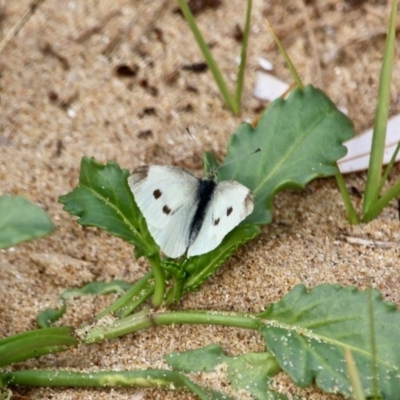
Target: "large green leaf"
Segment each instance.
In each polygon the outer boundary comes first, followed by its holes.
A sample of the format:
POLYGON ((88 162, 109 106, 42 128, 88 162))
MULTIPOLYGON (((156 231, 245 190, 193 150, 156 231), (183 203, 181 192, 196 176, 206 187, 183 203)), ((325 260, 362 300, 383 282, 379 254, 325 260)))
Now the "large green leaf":
POLYGON ((137 207, 127 183, 128 171, 121 169, 115 162, 109 162, 105 165, 98 163, 92 158, 82 157, 79 185, 70 193, 59 198, 60 203, 64 204, 64 209, 74 215, 79 216, 78 222, 85 226, 96 226, 124 239, 137 247, 137 251, 149 254, 157 253, 158 249, 148 232, 144 219, 137 207))
POLYGON ((0 248, 7 248, 24 241, 30 240, 50 234, 56 228, 47 213, 37 205, 31 203, 22 197, 18 196, 4 195, 0 197, 0 248))
POLYGON ((348 377, 345 356, 345 347, 350 348, 358 370, 366 396, 373 395, 374 359, 376 363, 376 372, 379 390, 386 400, 399 398, 400 388, 400 343, 399 338, 400 314, 393 303, 383 302, 379 293, 375 290, 358 291, 353 287, 343 287, 339 285, 324 284, 313 288, 309 293, 303 285, 298 285, 279 302, 269 306, 267 310, 258 316, 265 320, 261 326, 261 332, 265 338, 268 349, 275 355, 282 369, 286 371, 299 386, 305 387, 315 382, 323 391, 336 392, 348 396, 352 393, 348 377), (375 328, 375 353, 373 356, 370 334, 370 321, 372 317, 375 328))
POLYGON ((211 372, 216 371, 217 367, 226 364, 226 369, 227 377, 235 391, 244 390, 252 394, 255 399, 263 400, 286 399, 287 397, 273 391, 269 389, 268 385, 271 378, 279 372, 280 368, 275 359, 270 353, 248 353, 233 357, 226 356, 222 349, 219 345, 214 344, 201 349, 189 351, 181 353, 172 353, 165 357, 168 364, 175 369, 187 373, 192 373, 211 372))
POLYGON ((335 106, 329 98, 321 91, 308 85, 305 90, 295 89, 287 100, 279 99, 273 102, 269 108, 263 113, 256 127, 246 123, 242 124, 232 136, 228 148, 228 154, 224 161, 227 165, 222 167, 217 171, 219 180, 233 179, 240 182, 252 190, 255 196, 255 208, 252 214, 246 219, 246 223, 264 224, 271 222, 271 210, 273 197, 279 190, 301 188, 315 178, 335 175, 338 171, 335 162, 346 154, 346 148, 342 143, 354 135, 352 122, 342 113, 335 106), (260 147, 261 152, 249 155, 260 147))

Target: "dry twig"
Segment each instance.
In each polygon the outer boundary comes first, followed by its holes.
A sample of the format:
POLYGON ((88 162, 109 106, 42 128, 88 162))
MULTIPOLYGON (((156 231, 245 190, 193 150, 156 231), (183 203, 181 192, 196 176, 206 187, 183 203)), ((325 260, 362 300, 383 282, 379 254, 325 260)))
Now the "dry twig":
POLYGON ((35 12, 44 1, 45 0, 34 0, 33 2, 25 12, 19 20, 7 33, 3 39, 0 43, 0 53, 1 53, 13 37, 16 36, 21 29, 28 20, 35 12))
POLYGON ((369 247, 389 248, 400 247, 400 242, 380 241, 368 239, 352 237, 346 237, 346 241, 351 244, 354 244, 369 247))

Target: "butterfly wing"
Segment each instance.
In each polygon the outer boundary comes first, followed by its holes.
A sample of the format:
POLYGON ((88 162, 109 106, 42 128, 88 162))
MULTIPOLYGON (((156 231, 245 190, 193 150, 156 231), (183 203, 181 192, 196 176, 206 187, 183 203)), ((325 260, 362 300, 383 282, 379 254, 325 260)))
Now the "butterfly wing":
POLYGON ((177 258, 184 254, 189 244, 189 235, 190 225, 196 210, 198 201, 196 195, 200 179, 180 168, 167 166, 144 166, 134 171, 128 179, 128 183, 138 206, 146 220, 148 228, 153 238, 157 244, 166 255, 173 258, 177 258))
POLYGON ((224 181, 217 184, 205 214, 203 222, 199 232, 196 238, 189 248, 187 253, 188 257, 194 256, 206 253, 216 248, 222 241, 225 236, 252 212, 254 207, 253 196, 250 190, 238 182, 234 181, 224 181))

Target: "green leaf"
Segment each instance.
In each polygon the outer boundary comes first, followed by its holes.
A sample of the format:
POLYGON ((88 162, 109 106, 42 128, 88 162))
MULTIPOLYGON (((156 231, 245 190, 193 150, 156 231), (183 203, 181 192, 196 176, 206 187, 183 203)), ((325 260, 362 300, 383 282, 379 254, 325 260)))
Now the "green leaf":
POLYGON ((273 197, 276 193, 284 189, 302 188, 309 182, 318 177, 332 176, 338 172, 335 162, 346 154, 346 147, 341 144, 354 135, 352 122, 338 110, 329 98, 321 91, 308 85, 304 91, 295 88, 287 100, 279 99, 274 101, 268 109, 264 112, 255 128, 244 122, 232 136, 229 144, 227 156, 223 163, 228 165, 222 167, 217 171, 219 180, 235 179, 252 190, 255 196, 255 208, 252 214, 246 219, 245 223, 265 224, 271 222, 271 212, 273 197), (258 148, 262 148, 260 152, 247 157, 243 163, 238 160, 253 152, 258 148))
POLYGON ((2 195, 0 198, 0 248, 7 248, 15 245, 19 243, 41 237, 49 234, 56 228, 47 213, 37 205, 31 203, 22 197, 18 196, 2 195))
POLYGON ((59 198, 65 210, 74 215, 79 217, 78 222, 84 226, 94 226, 105 230, 116 236, 121 238, 136 246, 136 255, 149 255, 158 253, 158 248, 148 232, 145 221, 135 203, 127 182, 129 172, 120 168, 115 162, 109 162, 105 165, 98 163, 92 158, 82 157, 79 185, 70 193, 59 198))
POLYGON ((281 370, 275 359, 270 353, 248 353, 233 357, 226 356, 219 345, 214 344, 201 349, 179 353, 174 353, 170 354, 165 357, 167 363, 176 370, 188 373, 192 373, 211 372, 216 371, 217 367, 226 364, 226 369, 227 377, 235 391, 244 390, 252 394, 257 399, 280 399, 287 398, 268 389, 269 380, 281 370))
POLYGON ((203 156, 204 170, 204 175, 206 176, 213 173, 215 171, 219 168, 219 165, 214 154, 211 152, 204 152, 203 156))
POLYGON ((43 328, 48 327, 62 317, 66 311, 66 300, 70 298, 79 297, 87 295, 105 295, 113 293, 123 293, 131 288, 133 286, 125 281, 115 280, 110 282, 92 282, 81 288, 68 289, 61 294, 60 299, 62 303, 62 307, 59 309, 47 309, 39 313, 37 317, 38 325, 43 328))
POLYGON ((46 328, 50 327, 53 323, 59 320, 65 313, 67 309, 67 305, 65 300, 61 297, 61 307, 58 309, 54 309, 50 308, 39 312, 36 318, 37 323, 40 328, 46 328))
POLYGON ((359 292, 355 287, 342 287, 340 285, 324 284, 313 288, 309 293, 303 285, 298 285, 279 302, 268 307, 268 309, 258 316, 264 319, 261 330, 268 348, 276 357, 282 369, 286 371, 300 387, 310 386, 314 381, 323 391, 339 393, 351 397, 352 391, 349 381, 345 356, 346 347, 350 349, 360 376, 363 389, 367 397, 373 395, 373 370, 377 372, 379 390, 384 399, 397 399, 400 392, 400 343, 399 339, 400 313, 394 304, 383 302, 380 295, 376 290, 359 292), (369 302, 372 302, 375 330, 375 356, 371 350, 369 302), (373 360, 376 360, 376 369, 373 368, 373 360))
POLYGON ((51 328, 35 330, 22 333, 0 340, 0 366, 5 366, 32 358, 38 357, 42 355, 49 354, 65 350, 70 346, 78 345, 78 340, 73 335, 72 329, 69 327, 53 327, 51 328))
POLYGON ((84 296, 87 295, 106 295, 116 293, 123 293, 131 288, 133 286, 129 283, 121 280, 115 280, 108 282, 92 282, 88 284, 81 288, 74 288, 66 290, 61 296, 61 298, 66 299, 84 296))
POLYGON ((260 227, 253 225, 239 225, 226 236, 218 247, 209 253, 187 259, 183 263, 182 268, 186 271, 188 275, 185 282, 184 293, 197 290, 219 267, 221 265, 233 254, 235 250, 258 235, 261 231, 260 227))

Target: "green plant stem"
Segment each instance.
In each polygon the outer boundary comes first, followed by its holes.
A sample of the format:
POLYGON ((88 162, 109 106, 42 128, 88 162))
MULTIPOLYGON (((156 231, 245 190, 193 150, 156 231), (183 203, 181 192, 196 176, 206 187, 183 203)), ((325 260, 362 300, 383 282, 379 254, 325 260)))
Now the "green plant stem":
POLYGON ((211 52, 203 37, 198 28, 194 17, 189 8, 185 0, 177 0, 177 1, 188 24, 198 44, 207 64, 211 71, 222 95, 225 101, 229 108, 234 114, 238 114, 239 110, 238 110, 235 102, 231 93, 230 92, 214 58, 213 57, 211 52))
POLYGON ((84 337, 83 341, 87 343, 100 342, 104 340, 115 338, 155 326, 182 324, 197 324, 220 325, 240 328, 257 330, 259 326, 259 320, 250 314, 230 313, 232 314, 203 311, 177 312, 172 312, 153 314, 148 314, 145 310, 141 312, 116 321, 111 325, 107 327, 95 327, 84 337))
POLYGON ((124 307, 122 308, 118 314, 118 318, 123 318, 131 314, 135 311, 148 299, 154 294, 154 281, 150 280, 143 288, 142 292, 140 294, 124 307))
POLYGON ((185 311, 183 312, 171 312, 155 314, 151 316, 152 324, 156 326, 164 325, 185 324, 195 324, 218 325, 227 326, 245 329, 258 330, 260 321, 251 314, 235 313, 228 314, 224 312, 208 311, 185 311))
POLYGON ((359 223, 359 218, 353 205, 350 197, 347 190, 343 176, 340 172, 335 175, 336 181, 342 196, 346 210, 349 222, 352 226, 359 223))
POLYGON ((248 43, 250 31, 251 16, 252 8, 252 0, 247 0, 247 6, 245 26, 243 34, 243 39, 241 51, 240 65, 239 66, 237 79, 236 86, 236 90, 235 99, 236 109, 239 111, 241 107, 241 101, 244 83, 244 76, 246 64, 248 43))
POLYGON ((153 271, 150 271, 143 277, 130 289, 122 296, 116 301, 106 309, 96 315, 95 319, 98 320, 104 317, 105 315, 113 313, 118 313, 118 315, 124 317, 133 312, 142 304, 153 294, 154 290, 153 284, 151 286, 151 281, 154 276, 153 271))
MULTIPOLYGON (((97 326, 88 331, 89 327, 85 326, 74 333, 85 343, 100 342, 156 326, 182 324, 203 324, 228 326, 246 329, 258 330, 259 320, 251 314, 235 313, 230 314, 204 311, 194 311, 159 313, 151 314, 148 308, 138 313, 116 320, 109 327, 97 326)), ((65 351, 68 347, 79 345, 71 327, 51 327, 18 334, 0 341, 0 367, 40 356, 65 351)))
POLYGON ((160 258, 157 253, 157 255, 152 255, 147 258, 151 266, 154 277, 154 291, 152 299, 152 303, 155 308, 160 307, 164 299, 165 292, 166 288, 166 280, 164 270, 160 263, 160 258))
POLYGON ((164 302, 164 306, 169 306, 170 304, 178 302, 181 299, 184 282, 184 277, 185 273, 180 268, 176 269, 176 265, 171 262, 163 262, 163 266, 166 270, 169 276, 169 280, 171 284, 169 285, 169 289, 165 297, 164 302))
POLYGON ((152 387, 170 389, 173 387, 176 389, 185 389, 186 386, 181 378, 182 376, 172 371, 164 370, 121 371, 111 371, 91 372, 87 373, 66 371, 54 371, 26 370, 24 371, 16 371, 2 374, 4 381, 8 384, 25 386, 46 387, 152 387))
POLYGON ((363 215, 367 214, 378 198, 377 189, 380 184, 385 145, 387 124, 390 101, 390 90, 394 53, 396 27, 397 7, 397 0, 393 0, 392 5, 390 21, 385 48, 380 77, 377 104, 377 109, 375 119, 369 164, 366 188, 363 204, 363 215))

